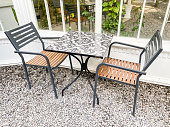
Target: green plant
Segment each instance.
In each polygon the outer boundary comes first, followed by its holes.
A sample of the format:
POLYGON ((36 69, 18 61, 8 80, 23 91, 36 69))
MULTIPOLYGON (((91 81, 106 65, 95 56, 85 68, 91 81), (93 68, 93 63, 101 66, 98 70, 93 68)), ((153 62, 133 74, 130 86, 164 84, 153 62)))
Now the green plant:
MULTIPOLYGON (((120 7, 120 3, 115 0, 112 0, 108 2, 105 2, 102 4, 103 8, 103 12, 107 14, 108 15, 106 19, 103 23, 103 28, 111 32, 111 33, 115 33, 113 32, 117 31, 119 19, 119 13, 120 7)), ((123 5, 122 14, 123 16, 125 13, 125 8, 123 5)), ((125 24, 121 23, 121 30, 124 29, 124 25, 125 24)))
MULTIPOLYGON (((134 16, 136 17, 133 17, 137 19, 133 22, 133 28, 131 29, 133 33, 134 32, 137 31, 139 29, 139 25, 141 17, 141 13, 142 7, 139 7, 135 8, 134 12, 135 12, 134 16)), ((142 22, 142 27, 144 27, 144 22, 142 22)), ((143 20, 145 17, 146 16, 143 16, 143 20)))
POLYGON ((85 10, 82 14, 83 16, 88 17, 89 16, 89 12, 85 10))
POLYGON ((66 30, 67 32, 71 30, 71 27, 67 27, 66 30))
POLYGON ((160 0, 156 0, 155 5, 153 6, 158 7, 159 1, 160 0))
POLYGON ((13 7, 12 10, 16 21, 19 25, 18 21, 15 10, 13 7))
POLYGON ((84 16, 90 20, 90 21, 94 22, 95 21, 95 17, 94 16, 89 14, 89 12, 85 10, 82 14, 84 16))

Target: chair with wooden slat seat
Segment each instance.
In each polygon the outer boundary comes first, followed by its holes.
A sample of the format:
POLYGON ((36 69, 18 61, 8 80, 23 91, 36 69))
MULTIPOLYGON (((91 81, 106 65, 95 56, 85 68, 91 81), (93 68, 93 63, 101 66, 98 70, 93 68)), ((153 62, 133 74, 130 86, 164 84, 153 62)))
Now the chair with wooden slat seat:
MULTIPOLYGON (((44 39, 58 39, 58 37, 46 37, 42 38, 38 33, 32 22, 29 23, 24 25, 9 31, 6 31, 5 33, 12 44, 16 50, 15 53, 18 53, 21 58, 24 67, 25 73, 29 88, 31 89, 31 84, 28 76, 27 67, 25 66, 37 66, 46 68, 47 72, 48 70, 51 78, 51 81, 53 88, 56 99, 57 97, 57 92, 55 87, 54 80, 52 73, 52 69, 53 69, 57 67, 65 60, 68 55, 63 53, 59 53, 55 52, 45 51, 45 46, 43 40, 44 39), (32 42, 37 39, 39 39, 42 45, 42 49, 43 51, 39 53, 35 52, 30 52, 20 51, 21 48, 32 42), (36 56, 27 62, 25 62, 23 54, 35 55, 36 56)), ((72 61, 71 63, 71 57, 69 54, 69 58, 72 72, 73 75, 72 61)))
POLYGON ((162 51, 162 41, 159 30, 153 36, 149 42, 146 46, 147 47, 141 47, 123 43, 119 42, 113 42, 109 47, 108 56, 104 59, 102 63, 97 66, 96 73, 95 83, 93 99, 93 108, 95 105, 95 100, 96 94, 97 82, 98 78, 101 78, 110 80, 125 84, 135 86, 135 92, 134 99, 133 110, 132 114, 134 117, 135 111, 136 101, 138 89, 139 81, 139 79, 141 76, 146 74, 146 72, 145 72, 147 69, 158 56, 162 51), (139 57, 139 63, 136 63, 128 61, 112 58, 110 56, 110 52, 113 44, 118 44, 131 47, 133 48, 137 48, 142 50, 139 57), (144 53, 145 53, 145 62, 142 70, 140 70, 141 62, 141 58, 144 53))
MULTIPOLYGON (((78 29, 78 22, 77 9, 77 5, 75 4, 64 4, 66 12, 66 23, 67 21, 67 14, 69 17, 69 28, 71 26, 70 21, 72 21, 76 23, 78 29), (72 18, 71 15, 74 14, 74 15, 72 18)), ((87 17, 81 14, 80 19, 80 23, 81 23, 85 22, 85 26, 86 25, 86 21, 89 21, 90 22, 87 17)), ((88 10, 87 11, 84 4, 84 7, 82 4, 81 9, 82 12, 86 10, 87 12, 88 10)))

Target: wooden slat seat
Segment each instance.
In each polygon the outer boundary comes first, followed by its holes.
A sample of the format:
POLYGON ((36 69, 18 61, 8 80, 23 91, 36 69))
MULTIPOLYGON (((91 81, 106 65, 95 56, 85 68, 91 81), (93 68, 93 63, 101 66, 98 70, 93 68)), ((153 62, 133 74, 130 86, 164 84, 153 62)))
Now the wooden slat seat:
MULTIPOLYGON (((88 20, 88 18, 82 17, 81 19, 80 17, 80 22, 83 22, 88 20)), ((78 18, 72 18, 71 20, 74 22, 78 22, 78 18)))
MULTIPOLYGON (((68 55, 63 53, 50 52, 46 51, 42 51, 41 53, 47 56, 49 60, 51 67, 55 67, 59 65, 68 55)), ((43 66, 47 66, 47 64, 46 59, 42 56, 38 55, 36 56, 25 64, 36 65, 43 66)))
MULTIPOLYGON (((98 74, 100 77, 104 77, 110 79, 116 80, 122 82, 123 82, 134 85, 136 84, 136 80, 137 80, 138 73, 127 71, 120 69, 108 66, 107 66, 104 65, 99 68, 98 74)), ((140 65, 139 63, 135 63, 123 60, 122 60, 111 58, 106 57, 103 62, 104 63, 108 63, 114 65, 123 67, 132 69, 137 70, 139 71, 140 69, 140 65)))

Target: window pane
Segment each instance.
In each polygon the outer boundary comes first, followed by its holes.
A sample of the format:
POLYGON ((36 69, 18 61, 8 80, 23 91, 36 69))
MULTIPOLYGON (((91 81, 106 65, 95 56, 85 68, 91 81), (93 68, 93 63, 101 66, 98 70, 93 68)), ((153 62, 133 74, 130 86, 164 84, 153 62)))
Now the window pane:
POLYGON ((46 12, 44 1, 45 0, 33 0, 35 10, 38 23, 39 28, 42 29, 48 29, 48 24, 46 12))
POLYGON ((77 9, 77 0, 64 0, 65 15, 66 30, 67 31, 71 31, 69 30, 73 31, 77 31, 78 29, 78 24, 77 9))
MULTIPOLYGON (((163 33, 162 38, 165 40, 170 40, 170 13, 169 15, 170 11, 168 14, 168 19, 167 19, 165 27, 163 33)), ((158 8, 160 8, 160 11, 164 11, 163 15, 164 14, 165 14, 168 4, 168 0, 166 1, 165 1, 161 3, 158 4, 158 8)), ((162 19, 163 20, 164 20, 164 16, 160 18, 162 19)), ((161 14, 161 16, 162 16, 162 15, 161 14)), ((162 22, 163 24, 163 21, 162 22)))
POLYGON ((141 14, 142 10, 143 2, 132 1, 134 2, 131 3, 130 1, 128 4, 128 1, 124 1, 126 2, 124 5, 124 12, 122 20, 122 29, 120 33, 120 36, 136 37, 137 37, 139 25, 140 23, 141 14))
POLYGON ((85 32, 94 32, 95 30, 94 31, 95 27, 95 0, 90 0, 88 1, 82 2, 80 6, 81 23, 81 30, 85 32))
POLYGON ((120 2, 121 1, 109 0, 103 0, 102 9, 102 32, 105 33, 111 33, 115 35, 117 34, 118 26, 119 18, 120 2))
POLYGON ((18 22, 16 14, 14 8, 13 10, 13 5, 12 1, 1 1, 0 14, 0 31, 5 31, 16 28, 17 26, 18 28, 18 22))
POLYGON ((62 17, 61 12, 60 4, 60 0, 48 0, 49 9, 51 21, 52 27, 53 30, 62 31, 63 31, 62 17))
POLYGON ((158 4, 156 3, 150 2, 152 3, 148 2, 147 1, 144 14, 143 25, 144 25, 141 29, 141 33, 140 38, 151 38, 152 36, 156 31, 157 30, 161 30, 161 29, 163 22, 166 10, 168 3, 168 1, 161 0, 157 1, 159 2, 158 4))

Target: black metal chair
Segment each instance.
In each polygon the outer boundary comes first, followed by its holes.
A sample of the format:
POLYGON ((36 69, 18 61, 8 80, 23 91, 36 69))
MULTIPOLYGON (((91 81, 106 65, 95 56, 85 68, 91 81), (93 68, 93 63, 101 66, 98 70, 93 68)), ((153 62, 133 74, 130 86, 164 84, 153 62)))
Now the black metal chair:
MULTIPOLYGON (((57 97, 57 92, 55 87, 54 80, 52 73, 52 69, 56 68, 57 67, 65 60, 68 55, 67 54, 54 52, 45 51, 45 47, 44 43, 42 39, 57 39, 59 38, 47 37, 41 38, 37 31, 32 22, 31 22, 27 24, 6 32, 5 33, 8 38, 16 50, 15 53, 18 53, 21 58, 24 67, 25 73, 29 88, 31 89, 31 84, 28 76, 27 67, 25 66, 35 66, 47 68, 46 69, 48 73, 48 70, 51 78, 51 81, 55 95, 56 99, 57 97), (40 53, 32 52, 20 51, 21 48, 32 42, 37 39, 39 39, 42 44, 42 49, 44 50, 40 53), (34 58, 27 62, 25 62, 23 54, 36 55, 34 58)), ((72 73, 73 75, 73 70, 72 66, 71 57, 69 56, 72 73)))
POLYGON ((104 59, 102 63, 97 66, 96 73, 95 83, 93 101, 93 108, 95 105, 95 100, 96 94, 97 82, 98 78, 101 78, 110 80, 114 81, 128 85, 135 86, 135 92, 134 99, 133 110, 132 114, 134 117, 135 111, 136 101, 138 89, 139 82, 139 78, 143 75, 146 75, 146 72, 145 72, 147 69, 158 56, 162 51, 162 41, 159 30, 153 36, 145 48, 143 47, 136 46, 119 42, 113 42, 109 47, 108 56, 104 59), (110 58, 110 53, 112 45, 115 45, 113 44, 118 44, 131 47, 140 49, 142 50, 139 57, 139 63, 136 63, 128 61, 112 58, 110 58), (143 69, 140 72, 141 58, 144 52, 145 54, 145 61, 143 69))
MULTIPOLYGON (((66 22, 67 22, 67 14, 69 16, 69 27, 70 27, 70 21, 72 21, 76 23, 77 27, 78 28, 77 5, 76 4, 64 4, 65 5, 65 10, 66 10, 66 22), (74 17, 71 17, 71 14, 74 14, 74 17)), ((89 23, 90 24, 90 20, 86 16, 84 16, 81 14, 81 17, 80 18, 81 21, 80 21, 82 23, 85 22, 85 25, 86 25, 86 21, 88 21, 89 23)), ((86 11, 89 11, 90 10, 91 11, 92 9, 91 10, 88 7, 87 5, 82 5, 80 6, 81 12, 82 12, 86 10, 86 11), (89 10, 86 10, 86 9, 89 9, 89 10)), ((90 25, 89 25, 89 31, 90 31, 90 25)))
MULTIPOLYGON (((52 0, 53 6, 54 4, 56 18, 56 22, 57 22, 57 18, 58 16, 57 12, 60 7, 60 0, 52 0)), ((63 0, 63 2, 64 2, 64 1, 63 0)))

